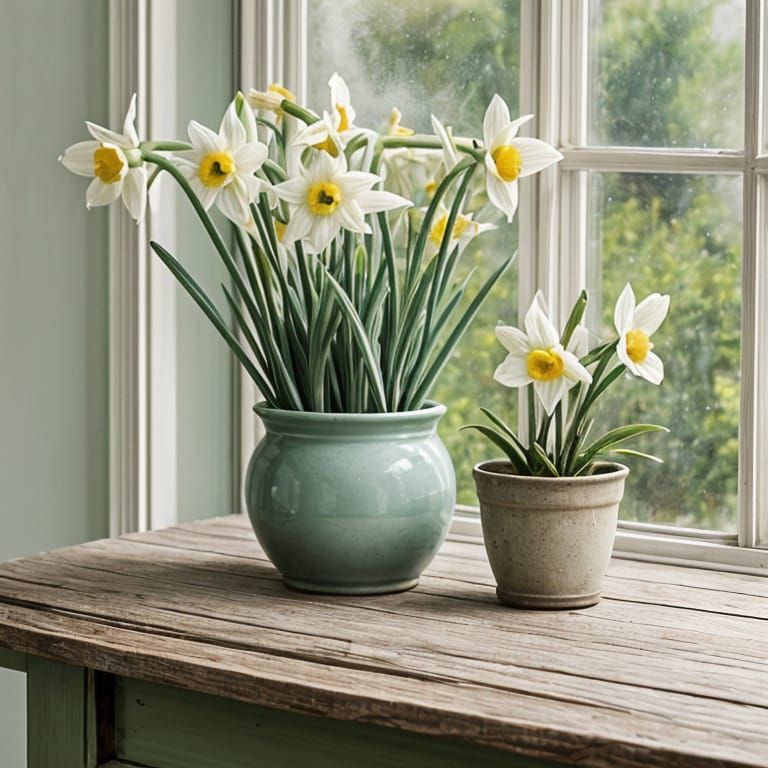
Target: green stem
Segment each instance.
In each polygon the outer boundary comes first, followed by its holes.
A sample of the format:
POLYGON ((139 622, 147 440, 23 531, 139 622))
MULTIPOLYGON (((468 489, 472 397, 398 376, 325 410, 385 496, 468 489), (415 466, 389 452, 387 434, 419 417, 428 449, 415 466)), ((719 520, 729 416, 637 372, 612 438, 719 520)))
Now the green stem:
POLYGON ((189 143, 176 141, 148 141, 140 143, 139 147, 145 160, 147 160, 147 154, 158 151, 183 151, 192 150, 193 146, 189 143))
POLYGON ((320 118, 310 110, 304 108, 292 101, 286 99, 281 104, 281 108, 284 112, 293 116, 303 121, 305 124, 310 125, 318 121, 320 118))

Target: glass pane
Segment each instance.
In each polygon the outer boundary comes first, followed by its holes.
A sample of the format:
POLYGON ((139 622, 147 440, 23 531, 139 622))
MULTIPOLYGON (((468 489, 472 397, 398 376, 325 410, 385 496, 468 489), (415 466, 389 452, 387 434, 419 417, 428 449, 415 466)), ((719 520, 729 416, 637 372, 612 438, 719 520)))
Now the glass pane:
POLYGON ((638 437, 633 448, 660 456, 666 463, 659 465, 638 459, 627 459, 631 472, 621 513, 625 519, 731 531, 736 530, 739 397, 741 273, 741 177, 713 176, 590 173, 590 281, 592 297, 602 299, 593 303, 590 324, 605 338, 616 337, 613 322, 614 301, 629 280, 639 301, 653 291, 672 296, 668 318, 653 338, 654 350, 664 361, 665 379, 659 388, 628 374, 613 385, 601 402, 602 427, 608 428, 631 422, 657 423, 670 427, 670 433, 638 437))
POLYGON ((590 0, 589 143, 596 145, 679 147, 743 147, 745 0, 590 0))
MULTIPOLYGON (((309 104, 318 110, 328 109, 328 78, 336 70, 349 84, 358 124, 384 130, 393 106, 401 109, 403 125, 418 131, 430 131, 430 112, 454 127, 454 134, 480 136, 485 108, 496 91, 506 100, 513 114, 517 112, 519 45, 519 0, 436 0, 414 3, 410 0, 309 0, 309 104)), ((452 454, 456 466, 459 503, 477 504, 471 467, 488 455, 488 446, 479 435, 456 431, 461 426, 479 419, 478 403, 486 404, 515 423, 516 396, 491 381, 493 371, 505 354, 496 341, 493 330, 498 321, 516 322, 516 269, 514 265, 502 283, 494 290, 445 371, 433 396, 450 407, 441 425, 441 434, 452 454)), ((465 270, 478 266, 473 285, 477 287, 517 242, 516 229, 503 225, 498 231, 488 233, 472 242, 463 258, 465 270)), ((479 220, 490 220, 490 212, 482 211, 479 220)))

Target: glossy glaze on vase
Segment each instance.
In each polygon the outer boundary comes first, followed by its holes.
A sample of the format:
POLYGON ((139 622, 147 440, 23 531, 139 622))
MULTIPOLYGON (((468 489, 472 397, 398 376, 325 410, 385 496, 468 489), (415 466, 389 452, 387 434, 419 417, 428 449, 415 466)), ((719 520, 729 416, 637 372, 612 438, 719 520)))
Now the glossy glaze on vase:
POLYGON ((455 480, 452 462, 435 428, 446 407, 431 403, 419 411, 383 414, 328 414, 274 410, 262 405, 255 407, 267 430, 250 461, 246 482, 246 496, 250 519, 259 541, 288 586, 309 591, 344 594, 371 594, 401 591, 415 586, 422 571, 434 557, 448 530, 455 501, 455 480))
POLYGON ((502 603, 522 608, 549 609, 574 609, 596 604, 600 599, 603 578, 608 566, 614 543, 619 507, 628 470, 623 464, 598 463, 598 471, 591 476, 547 478, 515 475, 508 461, 488 461, 476 466, 474 472, 481 513, 483 536, 490 564, 497 583, 497 594, 502 603))

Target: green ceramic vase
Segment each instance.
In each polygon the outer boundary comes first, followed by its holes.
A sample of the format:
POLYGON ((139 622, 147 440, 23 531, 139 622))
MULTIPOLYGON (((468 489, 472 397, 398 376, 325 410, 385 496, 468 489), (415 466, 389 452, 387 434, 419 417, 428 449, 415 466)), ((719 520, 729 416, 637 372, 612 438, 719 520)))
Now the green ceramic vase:
POLYGON ((438 550, 448 530, 455 501, 455 474, 447 451, 435 429, 446 408, 430 402, 418 411, 376 414, 331 414, 276 410, 261 404, 254 408, 265 424, 266 434, 254 452, 246 477, 246 498, 251 522, 261 545, 289 587, 308 591, 341 594, 373 594, 400 591, 413 587, 438 550))

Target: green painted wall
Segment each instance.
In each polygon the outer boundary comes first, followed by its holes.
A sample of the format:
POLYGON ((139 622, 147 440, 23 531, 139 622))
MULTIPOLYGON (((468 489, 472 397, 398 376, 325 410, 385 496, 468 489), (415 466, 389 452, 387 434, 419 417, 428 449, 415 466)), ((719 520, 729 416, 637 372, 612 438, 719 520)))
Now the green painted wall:
MULTIPOLYGON (((180 288, 177 305, 178 425, 178 511, 180 520, 185 521, 232 513, 233 509, 233 458, 232 437, 234 364, 231 353, 200 311, 180 288)), ((194 119, 216 130, 233 93, 232 18, 230 4, 221 0, 179 0, 177 50, 178 79, 177 102, 179 138, 185 137, 188 120, 194 119)), ((219 284, 225 280, 225 272, 189 204, 179 196, 177 204, 178 226, 177 255, 222 308, 227 307, 219 284)), ((227 225, 220 216, 217 220, 224 233, 227 225)))
MULTIPOLYGON (((107 219, 105 210, 85 210, 85 180, 71 174, 57 164, 57 157, 68 144, 85 139, 83 118, 107 122, 107 3, 90 0, 3 0, 0 28, 0 166, 3 170, 0 186, 0 560, 103 536, 107 533, 108 476, 107 219)), ((3 768, 22 768, 24 764, 23 675, 0 672, 0 749, 3 768)))

